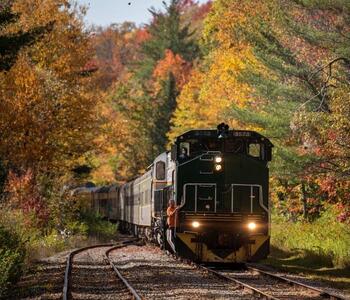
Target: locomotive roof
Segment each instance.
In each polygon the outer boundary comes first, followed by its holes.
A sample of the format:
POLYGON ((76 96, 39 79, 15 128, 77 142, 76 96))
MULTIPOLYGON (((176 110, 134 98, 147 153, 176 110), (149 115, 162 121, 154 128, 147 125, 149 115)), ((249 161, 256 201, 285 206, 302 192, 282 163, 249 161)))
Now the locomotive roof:
MULTIPOLYGON (((217 138, 218 136, 218 131, 216 130, 191 130, 184 133, 176 138, 176 142, 180 142, 183 140, 194 138, 217 138)), ((228 137, 233 137, 251 139, 262 140, 260 141, 264 142, 271 145, 269 146, 273 146, 273 145, 269 139, 255 131, 245 130, 229 130, 228 133, 228 137)))

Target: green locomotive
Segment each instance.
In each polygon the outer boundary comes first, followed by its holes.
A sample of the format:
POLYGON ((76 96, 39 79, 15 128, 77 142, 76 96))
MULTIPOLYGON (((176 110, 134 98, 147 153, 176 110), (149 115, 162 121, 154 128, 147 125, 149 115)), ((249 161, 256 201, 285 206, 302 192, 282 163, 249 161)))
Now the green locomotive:
POLYGON ((174 182, 169 186, 163 188, 172 192, 178 205, 183 204, 178 216, 175 237, 169 242, 170 238, 167 234, 168 246, 172 245, 172 250, 182 256, 204 262, 235 262, 256 261, 264 258, 269 254, 270 224, 269 201, 269 175, 268 162, 271 161, 272 144, 268 139, 253 131, 230 130, 226 124, 220 124, 217 130, 193 130, 185 133, 177 138, 171 152, 171 160, 175 162, 173 172, 174 182))

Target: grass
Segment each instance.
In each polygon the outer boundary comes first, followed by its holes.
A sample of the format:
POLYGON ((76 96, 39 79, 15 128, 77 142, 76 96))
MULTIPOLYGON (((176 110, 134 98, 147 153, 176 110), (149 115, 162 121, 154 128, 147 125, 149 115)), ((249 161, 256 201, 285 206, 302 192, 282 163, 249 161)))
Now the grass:
POLYGON ((298 250, 307 251, 318 257, 323 259, 325 264, 331 262, 332 266, 341 268, 350 267, 350 229, 349 224, 340 223, 336 218, 336 213, 330 206, 316 221, 311 223, 305 222, 288 222, 282 217, 274 215, 272 219, 272 230, 271 234, 272 238, 271 243, 277 248, 289 251, 294 250, 298 250))
POLYGON ((94 244, 110 242, 117 239, 117 225, 103 219, 98 215, 91 213, 84 213, 80 219, 69 222, 66 226, 66 231, 67 235, 64 237, 54 229, 51 233, 44 236, 39 237, 32 242, 28 248, 28 255, 31 260, 37 260, 44 257, 48 257, 65 250, 82 247, 94 244))
POLYGON ((100 216, 93 214, 85 214, 76 219, 70 221, 66 223, 64 232, 60 231, 53 226, 44 230, 26 225, 24 214, 19 211, 4 209, 0 209, 0 213, 3 217, 0 221, 0 298, 4 296, 11 287, 18 279, 30 266, 32 262, 55 254, 66 250, 101 243, 107 243, 117 239, 117 225, 104 220, 100 216))
POLYGON ((99 215, 94 213, 88 212, 89 213, 84 213, 82 216, 82 222, 86 225, 87 229, 87 236, 95 238, 103 242, 107 242, 116 238, 117 236, 117 232, 118 228, 117 225, 101 218, 99 215))
POLYGON ((263 262, 280 270, 293 273, 297 273, 316 280, 325 282, 329 286, 338 288, 350 293, 350 229, 348 224, 343 224, 337 221, 336 217, 336 213, 332 207, 329 207, 322 215, 319 219, 312 223, 302 222, 293 223, 288 221, 282 217, 275 214, 272 219, 271 240, 271 253, 268 259, 263 262))

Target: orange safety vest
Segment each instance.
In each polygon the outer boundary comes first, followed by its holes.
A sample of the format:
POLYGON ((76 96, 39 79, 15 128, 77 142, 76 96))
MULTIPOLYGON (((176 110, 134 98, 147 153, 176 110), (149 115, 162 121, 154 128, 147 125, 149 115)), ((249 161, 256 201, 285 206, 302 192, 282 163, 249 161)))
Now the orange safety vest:
POLYGON ((177 207, 168 207, 167 210, 167 217, 168 215, 167 221, 167 225, 168 223, 169 228, 175 228, 176 226, 177 211, 175 214, 174 212, 176 208, 177 207))

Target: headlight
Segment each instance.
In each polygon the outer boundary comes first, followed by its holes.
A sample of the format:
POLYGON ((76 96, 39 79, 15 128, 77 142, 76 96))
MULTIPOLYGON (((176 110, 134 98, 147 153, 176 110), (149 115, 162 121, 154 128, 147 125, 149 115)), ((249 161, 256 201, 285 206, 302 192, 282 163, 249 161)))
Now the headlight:
POLYGON ((217 171, 221 171, 222 169, 222 165, 218 164, 216 165, 215 166, 215 170, 217 171))
POLYGON ((223 159, 221 158, 223 157, 218 156, 216 157, 215 158, 215 163, 221 163, 223 159))
POLYGON ((249 230, 253 230, 252 231, 256 229, 256 225, 257 226, 255 222, 250 222, 248 225, 249 230))
POLYGON ((200 223, 196 221, 194 221, 193 220, 192 225, 194 228, 198 228, 200 225, 200 223))

